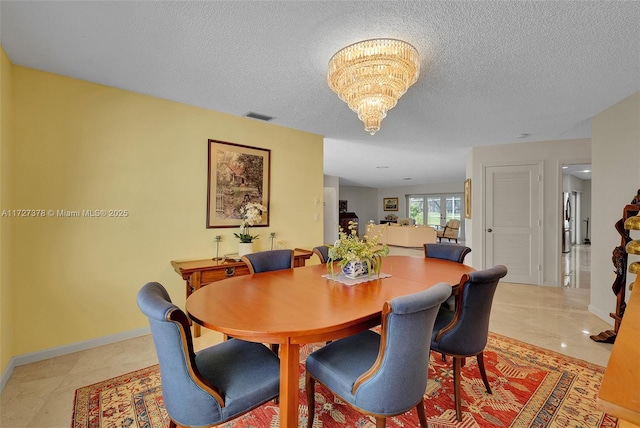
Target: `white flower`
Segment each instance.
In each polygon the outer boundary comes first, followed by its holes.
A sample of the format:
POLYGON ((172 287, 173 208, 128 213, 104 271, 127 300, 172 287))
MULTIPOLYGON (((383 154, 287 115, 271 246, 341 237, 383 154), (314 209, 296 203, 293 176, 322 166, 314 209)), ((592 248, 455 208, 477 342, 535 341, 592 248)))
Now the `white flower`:
POLYGON ((253 236, 249 234, 249 227, 258 224, 262 221, 262 213, 268 211, 266 207, 257 203, 247 203, 240 210, 243 215, 243 220, 240 226, 242 232, 233 234, 241 240, 239 241, 245 243, 252 242, 253 239, 257 239, 258 235, 253 236))
POLYGON ((241 212, 244 218, 243 223, 246 223, 251 226, 258 223, 262 220, 262 213, 267 211, 266 207, 260 204, 256 203, 248 203, 241 208, 241 212))

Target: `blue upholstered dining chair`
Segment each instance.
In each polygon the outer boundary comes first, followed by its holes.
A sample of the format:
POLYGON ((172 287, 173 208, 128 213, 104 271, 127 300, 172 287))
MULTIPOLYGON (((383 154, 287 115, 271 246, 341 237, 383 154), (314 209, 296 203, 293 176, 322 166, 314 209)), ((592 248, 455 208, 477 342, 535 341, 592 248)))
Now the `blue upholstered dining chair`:
POLYGON ((138 293, 137 302, 140 309, 148 317, 159 363, 164 404, 171 419, 170 427, 176 427, 176 423, 184 427, 216 425, 232 419, 270 400, 277 398, 279 394, 279 359, 268 348, 261 344, 232 339, 194 353, 187 315, 171 302, 169 295, 163 286, 154 281, 144 285, 138 293))
POLYGON ((426 243, 424 246, 424 251, 425 257, 435 258, 458 262, 459 263, 464 263, 464 260, 467 254, 471 252, 470 248, 465 246, 456 244, 434 243, 426 243))
MULTIPOLYGON (((280 249, 278 250, 273 250, 247 254, 241 257, 241 260, 247 264, 251 274, 260 273, 279 270, 290 269, 294 268, 294 251, 289 249, 280 249)), ((279 348, 279 344, 271 344, 270 347, 273 352, 278 356, 279 348)))
MULTIPOLYGON (((323 246, 317 246, 312 249, 313 253, 317 255, 322 263, 326 263, 329 259, 329 246, 325 245, 321 245, 323 246)), ((340 260, 339 257, 338 259, 334 259, 334 261, 336 261, 340 260)))
MULTIPOLYGON (((454 244, 426 243, 424 246, 424 253, 426 258, 434 258, 452 261, 463 264, 467 254, 471 252, 470 248, 462 245, 454 244)), ((455 310, 457 296, 452 294, 443 305, 451 310, 455 310)))
POLYGON ((492 268, 463 275, 458 290, 459 296, 455 311, 441 307, 436 319, 432 335, 431 346, 432 351, 453 357, 454 393, 457 420, 462 422, 460 387, 460 373, 463 361, 467 357, 475 356, 482 379, 488 393, 492 393, 485 371, 483 353, 488 340, 489 322, 493 298, 499 281, 507 274, 507 268, 501 265, 497 265, 492 268))
POLYGON ((294 264, 294 252, 290 249, 280 249, 247 254, 240 259, 247 264, 251 273, 259 273, 278 270, 289 269, 293 268, 294 264))
POLYGON ((320 245, 322 246, 317 246, 312 249, 312 252, 317 255, 320 260, 321 263, 326 263, 328 259, 328 246, 326 245, 320 245))
POLYGON ((330 343, 309 355, 306 361, 306 392, 309 411, 307 427, 312 428, 315 411, 314 389, 316 381, 324 385, 345 402, 359 411, 375 417, 377 428, 385 427, 386 417, 402 414, 416 406, 421 428, 427 427, 424 405, 424 394, 426 389, 429 359, 429 343, 438 307, 451 294, 451 285, 440 283, 428 289, 414 294, 394 298, 385 304, 382 311, 381 334, 368 330, 330 343))

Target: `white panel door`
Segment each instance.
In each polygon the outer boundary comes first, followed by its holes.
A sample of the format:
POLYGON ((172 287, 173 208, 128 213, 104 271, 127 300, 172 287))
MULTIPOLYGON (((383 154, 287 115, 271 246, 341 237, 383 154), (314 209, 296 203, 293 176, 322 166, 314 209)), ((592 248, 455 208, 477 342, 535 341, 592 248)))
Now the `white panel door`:
POLYGON ((485 259, 486 267, 491 267, 497 264, 505 265, 508 269, 508 274, 503 281, 510 282, 540 285, 542 271, 540 250, 541 240, 541 203, 540 199, 542 182, 539 165, 518 165, 511 166, 487 167, 485 171, 486 194, 485 259))

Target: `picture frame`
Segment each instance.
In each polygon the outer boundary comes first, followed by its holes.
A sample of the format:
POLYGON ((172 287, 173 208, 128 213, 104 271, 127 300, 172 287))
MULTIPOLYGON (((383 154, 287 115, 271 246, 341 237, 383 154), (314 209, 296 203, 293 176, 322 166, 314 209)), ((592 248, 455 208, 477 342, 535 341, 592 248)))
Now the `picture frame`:
POLYGON ((470 219, 471 217, 471 179, 466 179, 464 185, 464 194, 465 214, 465 218, 470 219))
POLYGON ((346 212, 348 209, 348 201, 346 200, 339 200, 339 212, 346 212))
POLYGON ((250 227, 262 227, 269 226, 270 170, 270 149, 252 147, 234 143, 208 139, 208 146, 207 217, 206 222, 206 228, 224 228, 239 227, 242 222, 241 208, 248 202, 259 203, 267 208, 260 223, 250 227))
POLYGON ((397 197, 395 198, 383 198, 383 210, 386 211, 398 211, 398 199, 397 197))

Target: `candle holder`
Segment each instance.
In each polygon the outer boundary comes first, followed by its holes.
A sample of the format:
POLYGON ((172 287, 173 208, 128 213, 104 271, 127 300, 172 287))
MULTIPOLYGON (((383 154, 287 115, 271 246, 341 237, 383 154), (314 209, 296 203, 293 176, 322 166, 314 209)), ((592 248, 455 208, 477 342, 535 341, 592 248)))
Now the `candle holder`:
POLYGON ((274 240, 276 236, 274 232, 272 232, 269 237, 270 237, 271 242, 270 249, 273 250, 274 248, 274 240))
POLYGON ((216 244, 216 257, 212 260, 217 260, 223 259, 219 257, 219 245, 221 241, 221 237, 222 236, 218 235, 216 237, 215 235, 214 241, 216 244))

